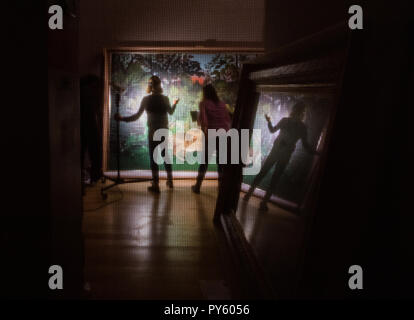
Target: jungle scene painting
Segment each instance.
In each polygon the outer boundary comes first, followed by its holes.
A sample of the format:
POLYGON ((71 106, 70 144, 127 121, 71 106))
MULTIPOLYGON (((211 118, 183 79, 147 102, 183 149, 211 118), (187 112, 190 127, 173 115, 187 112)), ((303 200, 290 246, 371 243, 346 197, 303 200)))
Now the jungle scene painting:
MULTIPOLYGON (((307 140, 310 147, 316 150, 322 148, 321 142, 326 131, 334 99, 333 94, 328 93, 320 94, 311 93, 265 92, 261 92, 259 100, 254 125, 254 129, 260 129, 261 133, 261 144, 260 153, 254 154, 253 157, 260 157, 257 161, 263 163, 269 155, 275 141, 280 131, 273 133, 269 131, 265 116, 268 115, 274 127, 281 119, 290 115, 293 107, 297 102, 301 102, 305 104, 305 109, 303 121, 307 129, 307 140)), ((311 154, 305 150, 301 141, 299 140, 282 175, 275 188, 271 191, 273 195, 296 204, 301 204, 309 186, 307 182, 314 170, 318 157, 311 154)), ((270 184, 275 167, 277 162, 259 183, 257 187, 265 191, 270 188, 270 184)), ((253 182, 255 175, 244 175, 243 182, 249 185, 253 182)))
MULTIPOLYGON (((123 116, 128 116, 137 112, 143 97, 147 95, 146 90, 149 78, 153 75, 157 75, 162 80, 163 94, 169 97, 171 105, 175 99, 180 99, 174 114, 169 116, 169 128, 172 140, 170 153, 173 157, 173 171, 197 171, 198 164, 188 164, 184 158, 177 162, 177 157, 182 157, 182 150, 178 150, 176 146, 184 146, 186 152, 191 152, 195 155, 202 150, 202 143, 196 121, 191 116, 191 111, 198 111, 198 106, 202 96, 202 87, 211 82, 216 89, 219 97, 226 105, 231 115, 234 111, 237 94, 239 77, 242 63, 256 57, 257 54, 223 53, 112 53, 111 58, 110 82, 127 89, 121 95, 119 106, 119 113, 123 116), (174 134, 183 127, 185 133, 194 137, 189 141, 177 141, 183 136, 174 134)), ((120 170, 150 170, 150 164, 148 150, 148 133, 146 123, 147 119, 145 113, 140 119, 131 123, 120 122, 120 170)), ((117 148, 116 131, 116 122, 114 118, 116 107, 110 90, 110 115, 108 159, 108 170, 116 170, 116 152, 117 148)), ((215 159, 213 154, 212 164, 208 166, 210 171, 216 170, 215 159)))

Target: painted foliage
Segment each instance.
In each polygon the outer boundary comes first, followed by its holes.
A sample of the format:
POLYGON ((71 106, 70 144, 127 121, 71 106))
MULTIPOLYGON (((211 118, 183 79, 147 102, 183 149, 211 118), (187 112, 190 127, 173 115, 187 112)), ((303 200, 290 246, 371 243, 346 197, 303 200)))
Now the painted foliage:
MULTIPOLYGON (((173 146, 171 152, 175 160, 182 154, 177 146, 184 146, 186 152, 201 152, 200 140, 196 130, 190 130, 197 127, 197 123, 192 120, 190 111, 198 111, 198 106, 202 96, 202 87, 209 82, 215 86, 219 97, 227 106, 230 112, 234 110, 237 94, 239 75, 243 62, 256 56, 234 53, 201 54, 181 53, 156 54, 144 53, 113 53, 111 59, 111 82, 127 89, 122 95, 119 107, 120 114, 124 116, 131 115, 138 111, 142 99, 146 94, 146 89, 149 77, 154 74, 160 77, 165 95, 169 97, 171 104, 175 98, 181 98, 174 114, 169 117, 169 128, 173 138, 173 146), (180 137, 175 134, 178 127, 183 127, 185 132, 193 133, 193 139, 185 142, 179 141, 180 137)), ((121 170, 149 169, 148 138, 145 113, 139 120, 129 123, 120 122, 120 154, 121 170)), ((116 109, 114 102, 115 98, 111 100, 109 163, 109 170, 116 170, 116 123, 113 119, 116 109)), ((197 169, 197 165, 183 164, 177 164, 174 160, 173 169, 178 170, 191 171, 197 169)), ((211 165, 208 170, 215 170, 215 166, 211 165)))

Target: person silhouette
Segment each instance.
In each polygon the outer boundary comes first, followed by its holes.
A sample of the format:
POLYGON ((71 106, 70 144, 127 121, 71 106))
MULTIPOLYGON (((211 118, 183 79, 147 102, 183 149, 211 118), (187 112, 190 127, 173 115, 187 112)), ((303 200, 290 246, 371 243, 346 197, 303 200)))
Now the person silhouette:
POLYGON ((317 155, 320 153, 310 147, 307 140, 307 128, 303 121, 306 107, 303 102, 297 102, 293 107, 289 117, 282 118, 275 126, 272 125, 270 117, 265 115, 268 124, 268 128, 271 133, 274 133, 280 130, 278 137, 275 140, 272 149, 264 162, 260 171, 253 181, 248 191, 243 198, 247 202, 253 193, 258 184, 271 169, 275 165, 276 165, 272 176, 270 185, 266 192, 265 196, 261 202, 260 206, 260 210, 264 211, 268 211, 267 203, 270 198, 273 191, 288 164, 296 146, 297 141, 300 139, 305 150, 311 154, 317 155))
MULTIPOLYGON (((159 129, 168 129, 168 114, 173 114, 180 99, 175 100, 172 107, 170 104, 169 98, 162 94, 163 90, 161 86, 161 79, 157 76, 152 76, 149 80, 147 90, 148 95, 143 98, 138 112, 133 115, 125 117, 121 117, 118 113, 114 116, 115 120, 129 122, 138 120, 145 110, 147 114, 148 139, 150 162, 153 180, 152 185, 148 189, 150 192, 159 193, 159 167, 153 156, 155 148, 161 143, 165 141, 165 136, 159 141, 155 141, 153 138, 155 132, 159 129)), ((165 161, 164 165, 167 172, 167 186, 173 189, 172 168, 171 161, 165 161)), ((167 160, 168 152, 165 152, 164 158, 167 160)))
MULTIPOLYGON (((200 189, 206 173, 210 159, 214 150, 209 150, 208 145, 208 130, 212 129, 216 130, 221 129, 228 131, 231 125, 231 119, 230 114, 224 102, 219 99, 216 90, 212 84, 208 84, 203 87, 203 97, 199 104, 198 123, 200 125, 205 137, 203 148, 204 162, 199 165, 198 174, 196 184, 191 187, 192 191, 197 194, 200 194, 200 189)), ((219 161, 219 139, 217 136, 216 141, 216 153, 218 177, 219 186, 222 180, 223 166, 219 161)))

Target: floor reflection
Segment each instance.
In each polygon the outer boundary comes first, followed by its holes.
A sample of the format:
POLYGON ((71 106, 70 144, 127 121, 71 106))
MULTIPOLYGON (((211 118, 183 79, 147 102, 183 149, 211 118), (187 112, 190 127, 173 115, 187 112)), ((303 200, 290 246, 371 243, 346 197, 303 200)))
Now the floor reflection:
POLYGON ((99 191, 101 185, 88 189, 84 201, 84 212, 83 230, 85 241, 85 278, 90 287, 90 299, 222 299, 230 298, 227 275, 227 259, 219 248, 220 242, 212 222, 217 191, 217 181, 205 181, 200 195, 193 194, 189 188, 194 181, 185 180, 176 182, 174 190, 169 190, 163 185, 160 195, 147 194, 147 183, 139 183, 119 186, 120 193, 115 188, 106 201, 112 204, 102 207, 99 191))
MULTIPOLYGON (((247 202, 240 200, 239 205, 236 216, 244 231, 246 238, 251 245, 267 277, 278 297, 283 298, 289 298, 293 297, 296 284, 298 280, 299 273, 298 272, 301 261, 301 257, 305 228, 305 224, 302 218, 296 214, 280 208, 269 202, 269 211, 265 212, 259 210, 261 198, 253 197, 247 202)), ((240 199, 244 194, 242 193, 240 199)))

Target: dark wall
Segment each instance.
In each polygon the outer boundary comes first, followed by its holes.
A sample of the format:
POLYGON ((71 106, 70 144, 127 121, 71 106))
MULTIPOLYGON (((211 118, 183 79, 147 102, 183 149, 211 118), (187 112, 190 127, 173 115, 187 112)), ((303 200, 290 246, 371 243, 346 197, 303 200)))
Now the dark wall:
POLYGON ((48 30, 48 69, 49 143, 50 201, 51 219, 51 263, 62 266, 64 276, 64 290, 57 290, 50 293, 53 298, 79 297, 82 286, 83 274, 82 210, 81 180, 80 131, 79 68, 79 12, 76 5, 71 12, 76 18, 67 12, 64 15, 64 30, 48 30))
POLYGON ((309 298, 345 298, 401 297, 414 296, 410 290, 414 257, 413 239, 412 235, 413 219, 408 210, 407 191, 404 184, 407 160, 407 145, 405 121, 412 103, 409 99, 409 88, 413 86, 413 21, 410 17, 409 1, 398 1, 391 3, 383 1, 333 1, 327 0, 305 1, 301 0, 283 1, 267 0, 266 5, 264 40, 266 50, 273 50, 341 22, 347 23, 349 5, 361 4, 364 14, 364 30, 352 31, 348 60, 345 68, 343 87, 323 178, 321 183, 315 218, 307 246, 304 272, 298 296, 309 298), (348 289, 348 268, 353 264, 360 264, 364 269, 365 289, 358 292, 348 289))
POLYGON ((116 46, 122 43, 132 43, 140 41, 185 41, 190 42, 214 39, 218 41, 253 42, 263 42, 264 6, 265 0, 214 0, 204 1, 182 0, 158 0, 146 1, 124 0, 83 0, 80 4, 81 17, 80 24, 80 62, 81 74, 93 73, 100 76, 102 51, 104 47, 116 46))
POLYGON ((1 295, 8 298, 74 297, 79 293, 82 257, 82 250, 80 234, 81 200, 79 141, 78 55, 77 49, 78 35, 77 27, 78 21, 64 16, 64 30, 53 31, 48 29, 48 8, 47 1, 21 1, 13 3, 14 7, 10 12, 19 12, 18 20, 13 14, 6 15, 10 18, 6 41, 8 48, 4 62, 6 72, 4 76, 6 84, 4 105, 1 140, 3 180, 2 193, 3 206, 0 211, 1 223, 0 231, 1 259, 0 270, 1 295), (48 270, 53 263, 63 266, 64 291, 52 292, 48 286, 49 275, 48 270))
MULTIPOLYGON (((265 49, 269 51, 273 50, 314 33, 322 30, 346 19, 348 15, 348 6, 345 4, 350 1, 344 0, 316 0, 312 1, 296 0, 291 0, 287 1, 281 0, 267 0, 265 7, 265 20, 264 35, 265 49)), ((359 4, 365 1, 358 1, 359 4)))
POLYGON ((50 255, 49 246, 50 233, 49 186, 48 131, 47 60, 47 9, 46 5, 18 1, 13 4, 14 8, 7 12, 19 12, 18 20, 13 14, 5 15, 7 26, 5 42, 8 48, 3 59, 3 77, 5 85, 3 90, 1 139, 2 197, 2 209, 0 210, 1 252, 0 274, 1 296, 8 297, 43 297, 47 295, 48 268, 50 255))
POLYGON ((403 207, 406 189, 403 181, 407 152, 406 128, 404 122, 408 105, 412 104, 409 99, 409 88, 413 86, 413 76, 412 23, 409 18, 409 10, 401 2, 392 6, 377 2, 370 2, 364 10, 365 25, 363 30, 352 32, 348 60, 345 68, 344 81, 327 158, 327 163, 321 184, 315 219, 310 239, 307 244, 307 253, 301 294, 307 298, 391 298, 414 297, 411 288, 414 244, 412 235, 413 219, 408 209, 403 207), (354 292, 348 288, 348 268, 354 264, 362 266, 364 273, 364 290, 354 292))

